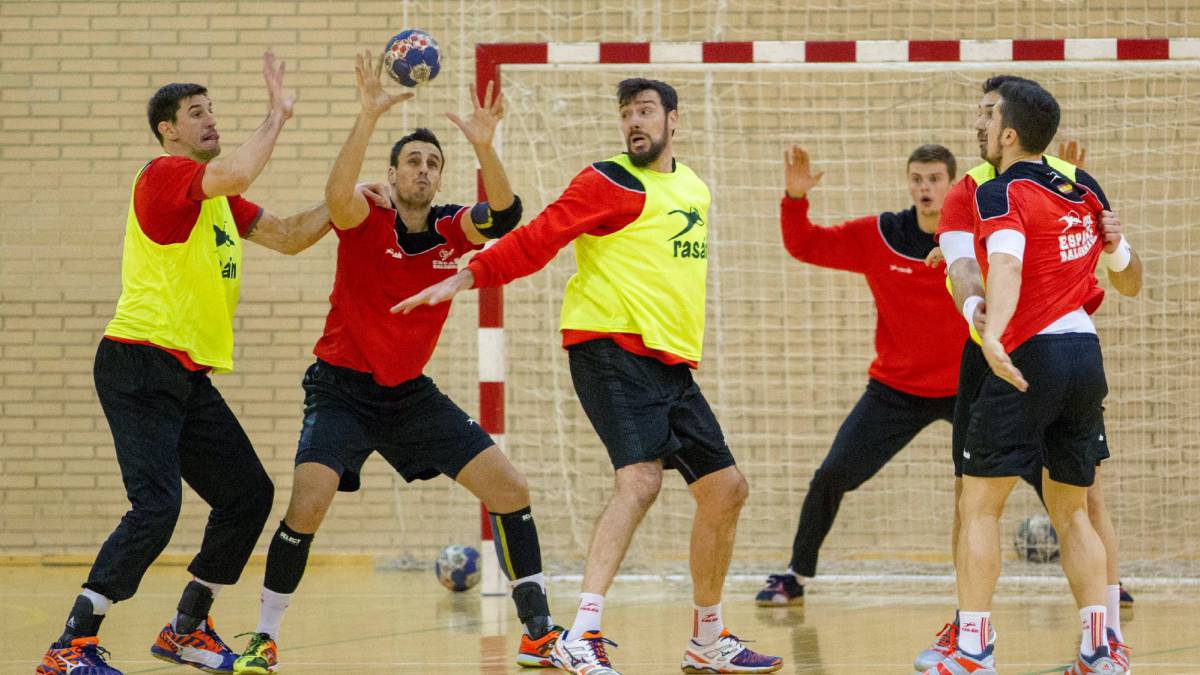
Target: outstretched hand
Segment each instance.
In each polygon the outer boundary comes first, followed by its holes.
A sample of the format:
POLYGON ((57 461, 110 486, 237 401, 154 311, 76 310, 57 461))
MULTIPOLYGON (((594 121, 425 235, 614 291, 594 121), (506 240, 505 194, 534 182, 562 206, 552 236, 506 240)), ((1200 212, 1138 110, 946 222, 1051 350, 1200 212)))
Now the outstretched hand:
POLYGON ((492 143, 495 131, 504 114, 505 109, 503 96, 499 94, 493 96, 495 82, 489 80, 482 103, 478 102, 472 89, 468 86, 469 94, 473 107, 472 115, 465 120, 448 111, 445 115, 456 125, 460 128, 467 140, 474 146, 486 146, 492 143))
POLYGON ((456 274, 438 283, 425 288, 425 289, 393 306, 389 311, 394 314, 399 313, 407 314, 420 305, 436 305, 450 300, 459 292, 471 288, 474 284, 474 274, 468 269, 463 269, 456 274))
POLYGON ((817 185, 825 173, 823 172, 812 175, 808 153, 797 145, 793 145, 790 150, 785 150, 785 174, 787 195, 795 200, 805 197, 808 191, 817 185))
POLYGON ((285 121, 292 116, 294 105, 296 99, 295 95, 287 96, 283 95, 283 79, 285 71, 285 62, 276 60, 274 53, 269 50, 263 55, 263 74, 267 89, 269 112, 278 112, 285 121))
POLYGON ((1064 143, 1059 143, 1057 156, 1061 159, 1079 168, 1083 168, 1086 155, 1086 148, 1073 139, 1064 143))
POLYGON ((380 115, 398 103, 413 98, 414 94, 410 92, 397 95, 388 94, 383 88, 380 76, 382 72, 383 61, 381 57, 377 63, 370 51, 365 51, 357 55, 355 68, 359 93, 363 111, 376 115, 380 115))

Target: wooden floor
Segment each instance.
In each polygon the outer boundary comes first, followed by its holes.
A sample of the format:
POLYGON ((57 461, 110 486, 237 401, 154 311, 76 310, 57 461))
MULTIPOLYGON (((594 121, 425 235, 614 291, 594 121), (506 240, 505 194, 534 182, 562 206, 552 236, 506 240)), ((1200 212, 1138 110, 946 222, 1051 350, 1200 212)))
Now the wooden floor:
MULTIPOLYGON (((377 571, 366 565, 311 567, 284 622, 281 642, 282 670, 287 673, 453 673, 493 675, 524 672, 512 663, 519 627, 508 599, 482 599, 475 591, 455 595, 438 586, 431 572, 377 571)), ((751 602, 757 583, 744 580, 728 584, 724 606, 726 624, 760 651, 785 657, 785 673, 910 673, 912 658, 951 615, 948 588, 887 594, 888 586, 861 589, 846 583, 814 588, 804 607, 761 609, 751 602)), ((628 675, 675 674, 690 630, 690 590, 684 582, 619 581, 609 597, 604 616, 606 633, 621 646, 611 651, 615 666, 628 675)), ((31 673, 41 653, 58 633, 86 567, 0 566, 0 646, 0 673, 31 673)), ((1078 645, 1078 619, 1063 586, 1016 593, 1002 590, 994 612, 1000 673, 1060 673, 1078 645)), ((1200 673, 1200 595, 1193 586, 1181 591, 1137 594, 1136 616, 1126 615, 1124 626, 1137 673, 1200 673)), ((164 664, 150 657, 147 648, 171 614, 187 576, 181 567, 157 566, 150 571, 137 596, 111 610, 102 631, 103 643, 113 654, 112 664, 127 673, 199 672, 164 664)), ((217 630, 237 650, 246 644, 233 635, 254 629, 262 567, 250 567, 240 585, 224 590, 213 610, 217 630)), ((573 619, 578 580, 551 581, 551 604, 559 623, 573 619)))

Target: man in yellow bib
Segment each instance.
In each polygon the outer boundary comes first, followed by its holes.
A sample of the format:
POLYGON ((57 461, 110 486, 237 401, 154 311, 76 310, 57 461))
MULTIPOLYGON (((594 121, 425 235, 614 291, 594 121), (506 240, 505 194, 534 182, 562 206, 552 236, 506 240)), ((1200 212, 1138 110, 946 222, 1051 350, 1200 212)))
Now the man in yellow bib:
POLYGON ((628 151, 589 166, 574 178, 564 193, 533 220, 475 257, 464 271, 398 304, 393 310, 407 312, 420 305, 443 303, 464 289, 498 286, 541 269, 568 243, 574 242, 578 271, 567 284, 561 315, 561 328, 576 392, 616 469, 615 492, 595 527, 588 553, 578 613, 570 631, 557 642, 552 657, 559 669, 582 675, 614 675, 600 621, 604 599, 636 529, 659 492, 665 467, 681 472, 697 504, 691 539, 691 567, 694 599, 693 634, 680 665, 685 672, 722 673, 766 673, 782 668, 782 658, 757 654, 724 628, 720 608, 721 590, 731 557, 738 516, 749 491, 714 415, 690 373, 700 361, 704 333, 709 189, 690 169, 673 158, 672 139, 678 120, 677 93, 666 82, 636 78, 620 82, 617 92, 621 125, 628 151))
POLYGON ((294 98, 282 94, 284 65, 267 52, 263 70, 268 92, 267 120, 241 146, 219 160, 220 140, 206 88, 196 84, 169 83, 149 99, 148 124, 166 153, 143 166, 135 179, 126 223, 122 267, 122 294, 96 354, 94 373, 98 396, 111 430, 127 496, 132 506, 100 550, 60 637, 46 653, 36 672, 45 675, 81 672, 110 675, 120 672, 105 662, 106 651, 98 646, 97 631, 111 604, 133 596, 145 572, 170 540, 181 506, 183 480, 212 507, 201 548, 187 570, 194 576, 183 592, 175 618, 162 629, 150 652, 159 659, 216 673, 231 672, 236 655, 218 637, 208 616, 213 599, 222 587, 236 582, 259 536, 272 505, 273 487, 241 425, 210 381, 209 373, 232 370, 233 322, 242 271, 242 238, 290 255, 305 249, 328 231, 328 211, 321 205, 283 219, 238 196, 254 182, 270 157, 283 125, 292 115, 294 98))

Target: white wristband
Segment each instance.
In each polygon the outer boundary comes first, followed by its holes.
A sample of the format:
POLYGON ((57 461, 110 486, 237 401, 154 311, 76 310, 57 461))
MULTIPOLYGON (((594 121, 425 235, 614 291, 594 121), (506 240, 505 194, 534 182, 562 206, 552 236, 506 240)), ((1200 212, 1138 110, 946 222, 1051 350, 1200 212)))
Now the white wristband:
POLYGON ((978 305, 984 301, 984 298, 978 295, 972 295, 965 300, 962 309, 962 314, 968 325, 969 326, 973 326, 973 317, 978 305))
POLYGON ((1105 252, 1101 254, 1101 259, 1109 270, 1115 272, 1121 272, 1130 264, 1132 255, 1132 249, 1126 237, 1122 236, 1116 250, 1111 253, 1105 252))

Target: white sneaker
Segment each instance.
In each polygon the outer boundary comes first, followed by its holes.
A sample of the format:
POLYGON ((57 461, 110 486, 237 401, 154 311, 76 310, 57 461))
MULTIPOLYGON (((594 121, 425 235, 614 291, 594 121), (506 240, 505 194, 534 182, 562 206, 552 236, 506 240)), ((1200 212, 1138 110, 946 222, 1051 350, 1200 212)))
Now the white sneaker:
POLYGON ((611 666, 606 651, 606 645, 617 646, 614 642, 604 637, 602 631, 590 631, 584 633, 580 639, 566 640, 564 634, 555 644, 551 654, 552 663, 563 671, 577 675, 621 675, 611 666))
POLYGON ((694 640, 689 640, 680 668, 686 673, 768 673, 777 671, 782 668, 783 658, 759 654, 748 648, 735 636, 725 629, 716 642, 706 646, 697 644, 694 640))

